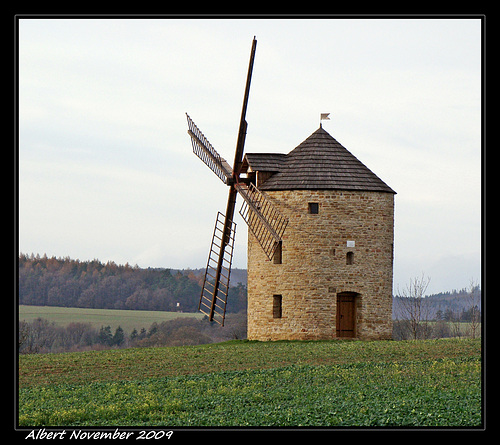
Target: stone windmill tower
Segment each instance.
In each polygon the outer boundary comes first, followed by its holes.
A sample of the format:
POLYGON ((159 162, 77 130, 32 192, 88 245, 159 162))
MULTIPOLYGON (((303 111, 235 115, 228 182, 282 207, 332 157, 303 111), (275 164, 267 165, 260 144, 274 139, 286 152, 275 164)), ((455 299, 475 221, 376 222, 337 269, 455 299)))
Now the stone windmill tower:
POLYGON ((394 191, 329 134, 321 127, 288 154, 246 154, 243 160, 242 171, 266 197, 288 220, 287 228, 271 260, 265 255, 251 231, 248 236, 248 338, 256 340, 303 339, 329 339, 337 337, 347 337, 363 339, 391 339, 392 326, 393 229, 394 225, 394 191))
POLYGON ((240 213, 249 228, 248 243, 248 338, 259 340, 298 339, 328 339, 336 337, 348 337, 364 339, 391 338, 394 199, 395 192, 358 160, 321 127, 288 154, 243 154, 247 129, 246 113, 257 40, 253 39, 233 166, 221 157, 188 115, 187 120, 193 151, 219 178, 229 189, 225 214, 218 212, 216 220, 200 297, 199 310, 207 315, 209 320, 224 325, 236 228, 233 219, 237 195, 244 199, 240 213))

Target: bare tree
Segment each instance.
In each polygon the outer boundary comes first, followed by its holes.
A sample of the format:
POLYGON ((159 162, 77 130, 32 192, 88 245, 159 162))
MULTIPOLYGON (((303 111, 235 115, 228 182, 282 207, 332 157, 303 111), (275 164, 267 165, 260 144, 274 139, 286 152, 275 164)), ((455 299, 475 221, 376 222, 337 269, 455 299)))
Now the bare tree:
POLYGON ((480 323, 481 319, 479 306, 480 302, 480 296, 478 283, 472 278, 469 285, 467 298, 470 312, 471 316, 469 327, 469 333, 471 338, 475 338, 480 328, 480 323))
POLYGON ((18 340, 19 350, 24 349, 28 351, 26 352, 32 352, 28 344, 30 337, 30 335, 31 327, 29 323, 23 320, 19 322, 18 340))
POLYGON ((423 338, 427 338, 430 334, 430 330, 428 325, 429 315, 429 305, 423 296, 430 282, 430 277, 424 277, 423 272, 421 277, 411 278, 408 284, 401 291, 398 286, 398 292, 400 309, 399 311, 403 319, 407 321, 408 330, 412 339, 423 338))
POLYGON ((460 338, 462 335, 462 319, 461 321, 462 316, 461 312, 459 310, 455 311, 451 311, 451 316, 449 320, 451 324, 451 331, 452 337, 456 337, 460 338))

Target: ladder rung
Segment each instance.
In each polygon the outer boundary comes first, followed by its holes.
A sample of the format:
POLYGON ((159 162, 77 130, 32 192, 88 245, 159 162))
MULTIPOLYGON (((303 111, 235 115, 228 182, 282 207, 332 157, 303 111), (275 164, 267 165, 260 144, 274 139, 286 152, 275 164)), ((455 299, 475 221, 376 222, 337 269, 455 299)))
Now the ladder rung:
POLYGON ((210 302, 210 304, 213 298, 213 294, 210 294, 210 296, 204 295, 202 296, 201 300, 205 299, 206 300, 210 302))
POLYGON ((207 272, 206 275, 207 276, 208 276, 214 279, 215 281, 216 277, 207 272))
MULTIPOLYGON (((201 308, 201 304, 202 305, 208 308, 209 312, 210 310, 210 306, 204 303, 201 303, 200 307, 200 311, 204 312, 205 313, 201 308)), ((209 315, 208 313, 207 315, 209 315)))

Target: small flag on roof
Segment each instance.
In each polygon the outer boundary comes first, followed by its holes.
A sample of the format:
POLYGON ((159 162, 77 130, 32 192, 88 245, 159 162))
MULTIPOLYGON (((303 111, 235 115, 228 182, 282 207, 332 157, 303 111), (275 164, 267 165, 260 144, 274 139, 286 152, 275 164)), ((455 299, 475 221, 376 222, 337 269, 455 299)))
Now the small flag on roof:
POLYGON ((329 115, 331 114, 329 113, 321 113, 320 116, 320 120, 330 120, 329 115))

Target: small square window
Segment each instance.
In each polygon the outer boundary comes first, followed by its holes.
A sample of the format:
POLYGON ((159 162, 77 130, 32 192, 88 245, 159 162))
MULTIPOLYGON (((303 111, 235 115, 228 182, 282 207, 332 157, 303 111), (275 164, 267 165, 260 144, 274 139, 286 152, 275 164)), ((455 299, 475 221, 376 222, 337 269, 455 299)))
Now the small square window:
POLYGON ((308 206, 309 214, 318 214, 319 212, 319 203, 308 203, 308 206))

